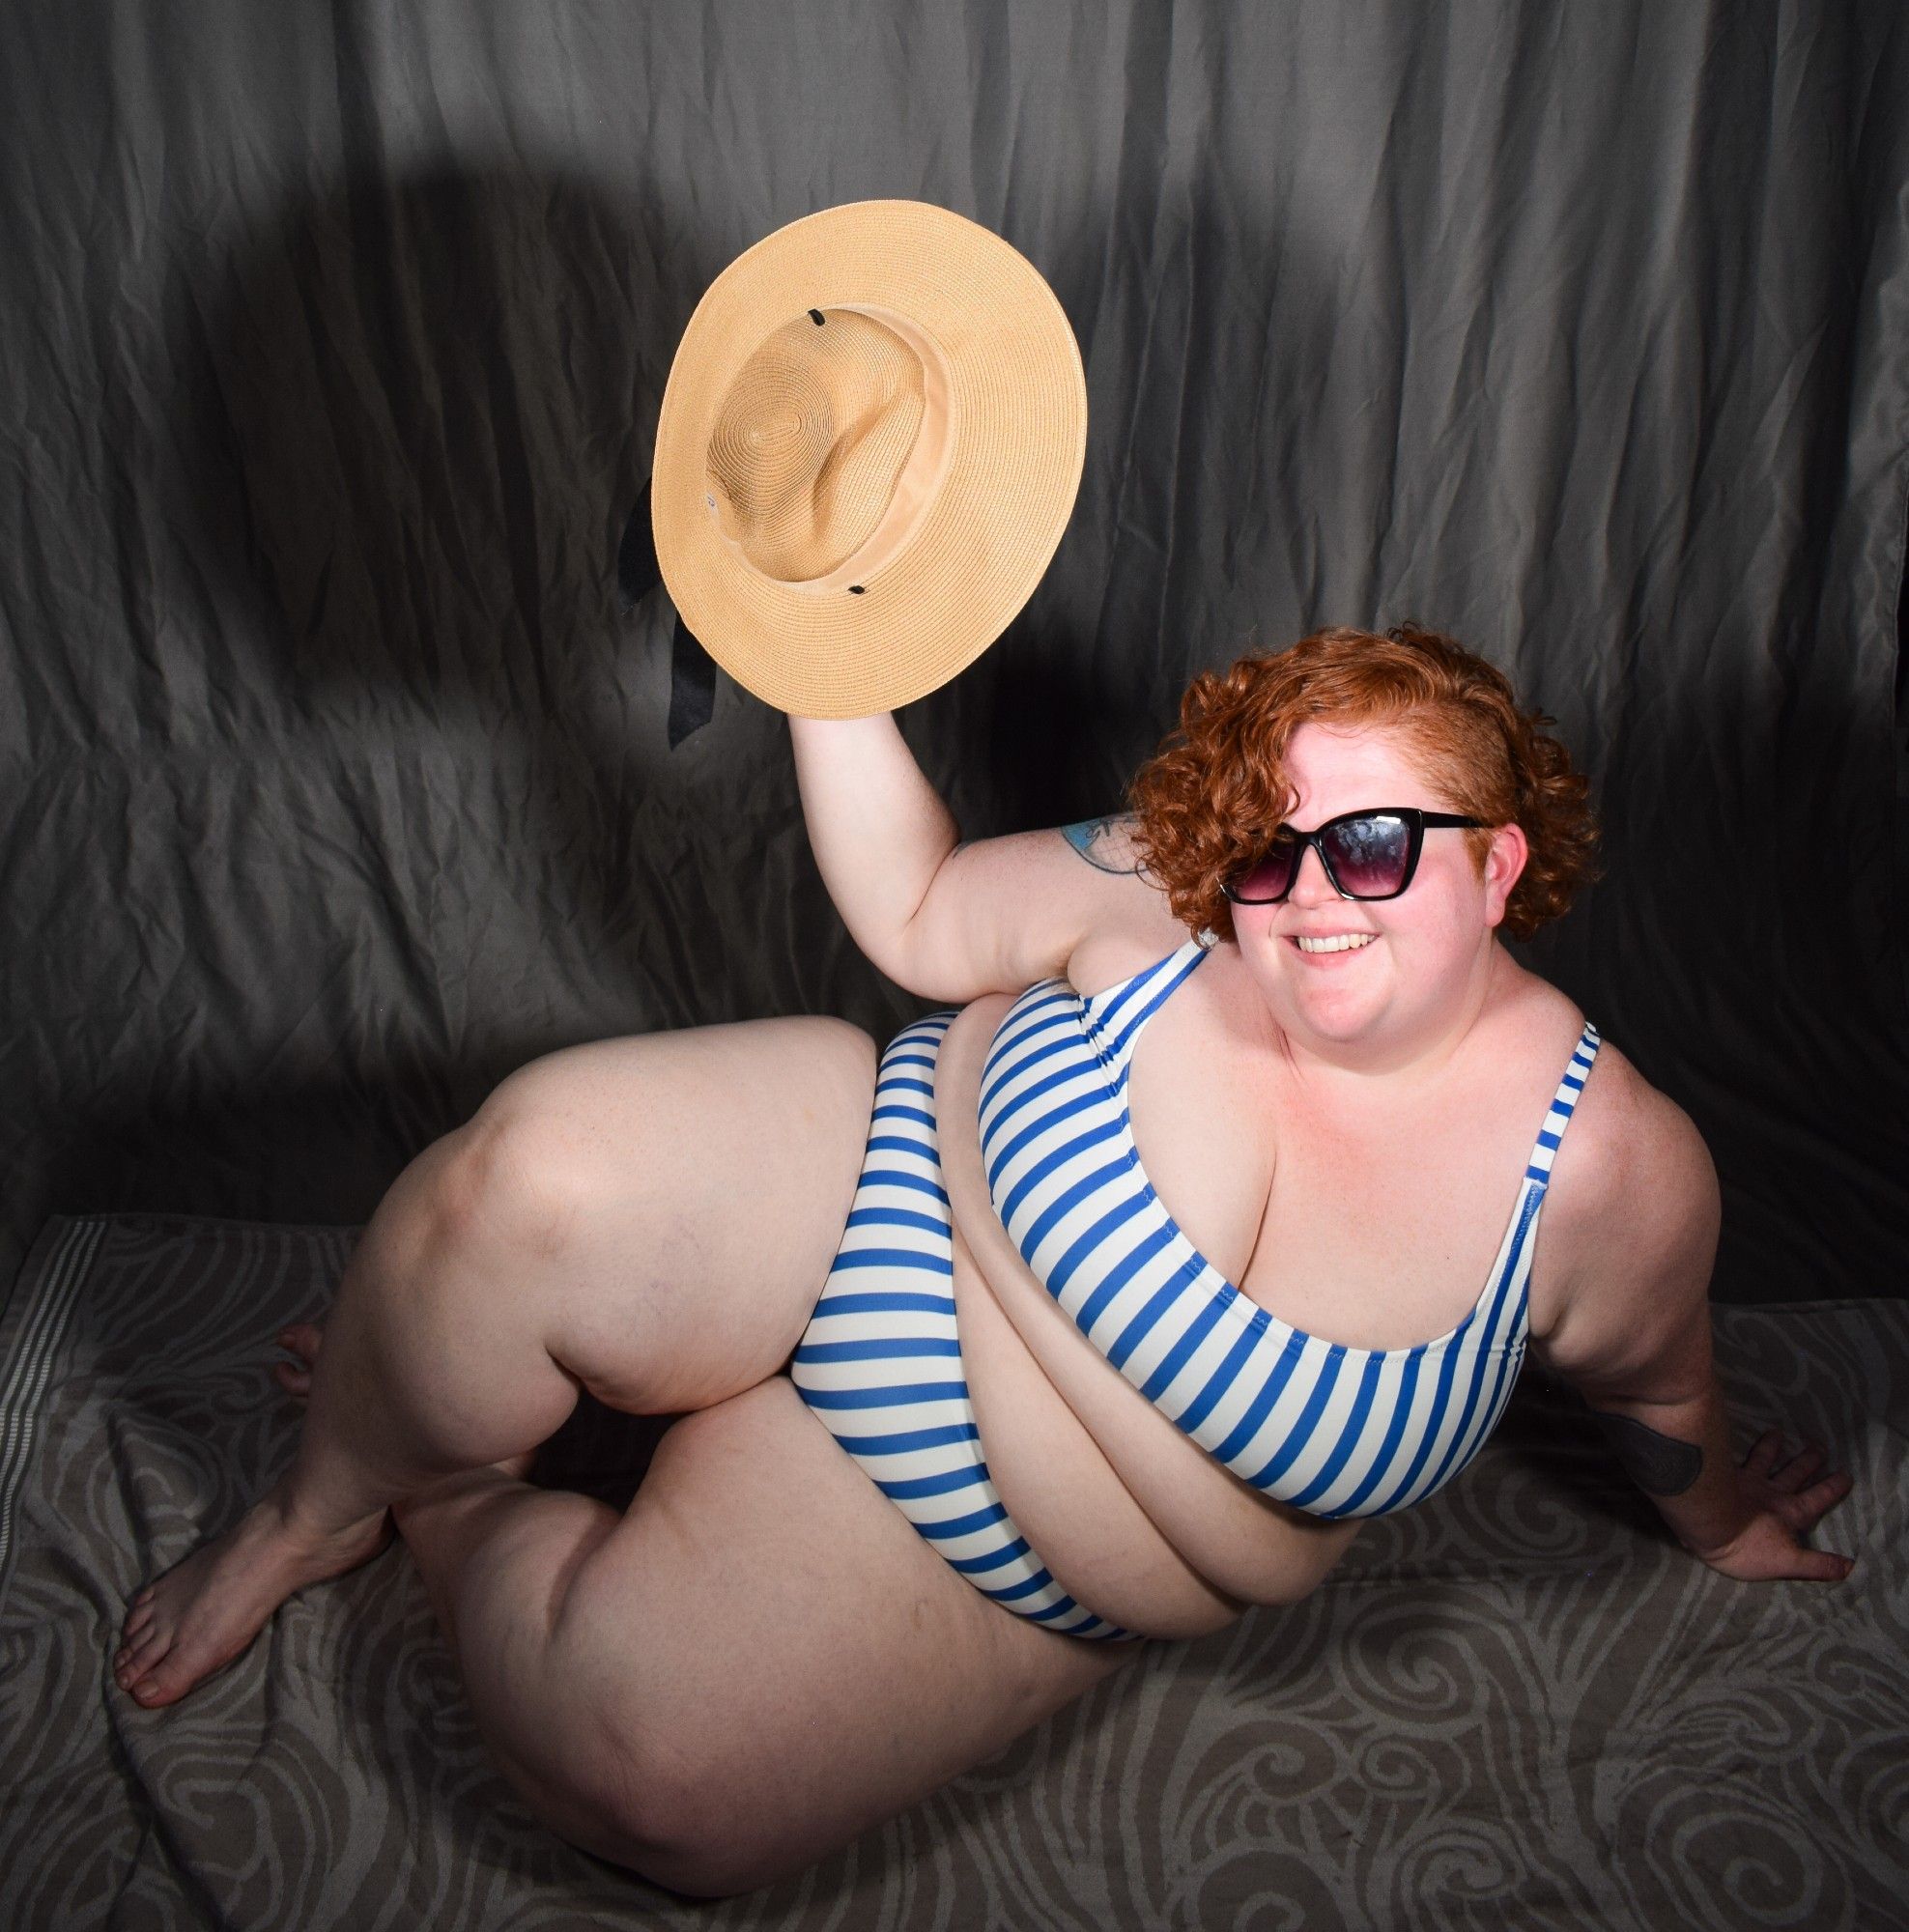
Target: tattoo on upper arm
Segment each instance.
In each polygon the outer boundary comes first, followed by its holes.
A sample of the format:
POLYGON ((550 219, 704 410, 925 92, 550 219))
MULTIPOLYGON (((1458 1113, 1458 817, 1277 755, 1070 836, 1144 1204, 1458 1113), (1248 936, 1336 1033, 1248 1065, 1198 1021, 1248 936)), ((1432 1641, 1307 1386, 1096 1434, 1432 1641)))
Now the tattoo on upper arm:
POLYGON ((1138 866, 1116 852, 1117 831, 1131 823, 1131 815, 1107 814, 1062 828, 1062 834, 1086 862, 1106 873, 1130 874, 1138 872, 1138 866))
POLYGON ((1702 1446, 1667 1435, 1634 1419, 1607 1411, 1592 1411, 1619 1463, 1643 1492, 1654 1496, 1675 1496, 1692 1488, 1703 1469, 1702 1446))

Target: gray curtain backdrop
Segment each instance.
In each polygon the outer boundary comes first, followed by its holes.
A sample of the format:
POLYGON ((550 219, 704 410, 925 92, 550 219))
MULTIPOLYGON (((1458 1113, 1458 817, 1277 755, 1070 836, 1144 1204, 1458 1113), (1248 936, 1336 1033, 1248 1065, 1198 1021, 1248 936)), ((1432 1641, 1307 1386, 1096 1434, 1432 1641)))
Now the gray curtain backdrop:
POLYGON ((1047 275, 1080 336, 1093 412, 1080 503, 1049 576, 1002 643, 902 725, 971 837, 1106 810, 1174 717, 1188 674, 1328 622, 1438 624, 1503 665, 1592 772, 1609 828, 1609 878, 1524 953, 1698 1122, 1725 1187, 1718 1293, 1735 1299, 1901 1293, 1909 1214, 1909 992, 1898 617, 1909 471, 1909 12, 1876 4, 65 4, 12 8, 0 78, 0 1076, 5 1094, 3 1283, 45 1213, 150 1208, 296 1221, 359 1222, 407 1159, 529 1057, 594 1037, 798 1010, 841 1012, 880 1034, 917 1009, 846 941, 808 855, 783 720, 718 676, 678 627, 639 539, 657 411, 677 337, 709 279, 761 235, 818 207, 879 195, 933 199, 1002 232, 1047 275))

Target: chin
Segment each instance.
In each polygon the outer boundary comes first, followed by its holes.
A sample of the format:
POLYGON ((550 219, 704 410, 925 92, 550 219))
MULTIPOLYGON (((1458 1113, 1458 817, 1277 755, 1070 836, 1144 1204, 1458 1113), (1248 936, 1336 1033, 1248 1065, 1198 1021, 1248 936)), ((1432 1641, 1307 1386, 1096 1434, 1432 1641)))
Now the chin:
POLYGON ((1277 989, 1277 1007, 1304 1027, 1336 1037, 1352 1037, 1370 1026, 1386 1004, 1383 990, 1372 987, 1336 987, 1294 982, 1288 979, 1277 989))
POLYGON ((1377 1007, 1364 1001, 1356 1004, 1335 1002, 1327 1005, 1303 1002, 1298 1004, 1297 1016, 1304 1028, 1321 1037, 1341 1040, 1353 1040, 1371 1031, 1378 1016, 1377 1007))

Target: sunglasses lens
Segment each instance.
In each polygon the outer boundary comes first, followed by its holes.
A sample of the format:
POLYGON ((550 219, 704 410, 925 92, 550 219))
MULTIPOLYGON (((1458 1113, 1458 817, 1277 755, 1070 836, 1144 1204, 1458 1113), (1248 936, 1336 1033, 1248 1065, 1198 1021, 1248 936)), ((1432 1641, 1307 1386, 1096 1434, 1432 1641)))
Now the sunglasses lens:
POLYGON ((1382 897, 1398 894, 1405 881, 1410 847, 1410 830, 1405 820, 1386 814, 1369 814, 1334 826, 1325 838, 1340 888, 1357 897, 1382 897))
POLYGON ((1294 854, 1298 848, 1298 840, 1288 838, 1278 839, 1255 861, 1242 869, 1233 880, 1232 890, 1236 898, 1248 903, 1270 902, 1279 898, 1291 886, 1294 870, 1294 854))

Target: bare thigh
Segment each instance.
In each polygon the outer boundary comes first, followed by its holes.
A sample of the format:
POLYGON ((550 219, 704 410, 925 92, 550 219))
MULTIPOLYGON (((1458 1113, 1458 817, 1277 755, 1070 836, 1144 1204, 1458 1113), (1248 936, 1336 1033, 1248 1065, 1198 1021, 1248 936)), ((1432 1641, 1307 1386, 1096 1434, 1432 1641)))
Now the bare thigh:
POLYGON ((719 1401, 776 1372, 799 1339, 835 1254, 854 1193, 871 1108, 874 1045, 861 1031, 834 1019, 796 1016, 585 1043, 540 1058, 505 1079, 445 1148, 467 1203, 460 1254, 479 1253, 532 1296, 540 1338, 556 1362, 608 1403, 640 1413, 686 1410, 719 1401))
POLYGON ((1139 1643, 1097 1643, 1057 1635, 990 1603, 942 1561, 808 1411, 787 1380, 779 1377, 672 1427, 629 1512, 575 1570, 555 1623, 549 1675, 520 1714, 481 1695, 504 1751, 546 1788, 574 1780, 595 1737, 592 1847, 681 1890, 715 1892, 745 1889, 807 1865, 980 1762, 1137 1654, 1139 1643), (622 1830, 601 1801, 606 1787, 630 1794, 622 1830), (551 1757, 550 1738, 565 1737, 560 1763, 551 1757))

